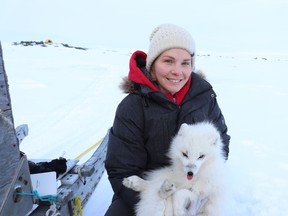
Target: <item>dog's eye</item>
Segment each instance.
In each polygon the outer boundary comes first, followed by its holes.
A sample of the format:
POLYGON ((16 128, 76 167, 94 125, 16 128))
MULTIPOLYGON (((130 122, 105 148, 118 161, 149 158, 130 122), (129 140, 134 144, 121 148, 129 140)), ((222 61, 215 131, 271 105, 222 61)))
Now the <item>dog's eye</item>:
POLYGON ((182 152, 182 155, 187 158, 188 158, 188 155, 184 152, 182 152))
POLYGON ((206 156, 204 154, 201 154, 198 159, 202 159, 206 156))

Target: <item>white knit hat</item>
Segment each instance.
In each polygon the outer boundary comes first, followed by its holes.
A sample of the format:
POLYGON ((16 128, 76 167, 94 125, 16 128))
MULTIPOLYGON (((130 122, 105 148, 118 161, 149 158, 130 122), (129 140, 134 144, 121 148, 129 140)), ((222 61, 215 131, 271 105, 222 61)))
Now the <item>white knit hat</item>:
POLYGON ((156 58, 163 52, 169 49, 176 48, 181 48, 187 50, 192 56, 192 68, 194 68, 195 56, 195 45, 194 40, 190 33, 181 27, 171 24, 162 24, 154 29, 151 34, 150 39, 150 43, 149 50, 147 54, 146 63, 146 68, 149 72, 151 69, 151 67, 156 58))

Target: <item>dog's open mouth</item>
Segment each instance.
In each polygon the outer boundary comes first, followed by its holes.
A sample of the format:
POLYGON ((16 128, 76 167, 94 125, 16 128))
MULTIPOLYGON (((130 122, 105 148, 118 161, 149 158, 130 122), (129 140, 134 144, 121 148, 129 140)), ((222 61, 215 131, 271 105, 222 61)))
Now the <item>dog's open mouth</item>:
POLYGON ((190 170, 187 174, 187 178, 188 180, 192 180, 193 176, 193 172, 191 171, 190 170))

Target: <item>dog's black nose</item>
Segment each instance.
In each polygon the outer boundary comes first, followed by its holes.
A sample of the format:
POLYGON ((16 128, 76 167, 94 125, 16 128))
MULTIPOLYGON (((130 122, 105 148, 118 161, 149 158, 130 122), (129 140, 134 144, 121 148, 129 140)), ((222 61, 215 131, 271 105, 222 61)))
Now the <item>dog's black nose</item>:
POLYGON ((189 176, 193 176, 193 172, 191 171, 190 171, 186 174, 189 176))

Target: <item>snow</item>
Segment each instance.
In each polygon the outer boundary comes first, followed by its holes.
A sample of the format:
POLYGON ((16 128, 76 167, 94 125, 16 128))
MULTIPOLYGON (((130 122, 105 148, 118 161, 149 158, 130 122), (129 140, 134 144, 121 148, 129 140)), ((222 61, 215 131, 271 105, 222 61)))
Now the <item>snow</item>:
MULTIPOLYGON (((111 125, 117 105, 125 95, 117 87, 128 71, 128 61, 132 50, 110 50, 98 47, 85 51, 52 46, 48 47, 32 47, 14 46, 4 42, 3 47, 5 65, 9 80, 15 124, 16 126, 24 123, 29 125, 29 135, 21 144, 21 150, 27 154, 29 158, 56 158, 62 156, 73 159, 104 136, 111 125)), ((285 136, 288 126, 287 103, 288 89, 286 82, 288 75, 284 71, 288 64, 288 54, 262 53, 213 52, 199 51, 197 59, 197 67, 203 69, 218 95, 218 101, 225 116, 231 138, 231 150, 228 163, 231 174, 231 184, 233 191, 233 202, 231 206, 233 215, 277 216, 286 215, 288 208, 286 201, 288 174, 287 143, 285 136)), ((112 192, 105 173, 95 192, 84 209, 84 215, 104 215, 106 209, 110 203, 112 192)), ((89 158, 90 152, 80 162, 89 158)))
MULTIPOLYGON (((285 24, 288 2, 284 0, 252 0, 234 1, 220 0, 216 2, 207 0, 199 1, 165 2, 166 10, 160 10, 164 3, 147 0, 140 6, 127 0, 121 3, 108 0, 100 2, 85 0, 80 5, 79 1, 48 1, 44 7, 42 2, 32 1, 28 4, 15 0, 4 0, 3 10, 0 14, 0 38, 2 42, 6 71, 8 75, 15 125, 28 124, 30 133, 19 146, 31 159, 45 159, 62 157, 74 159, 104 136, 112 124, 117 105, 125 95, 118 88, 122 78, 127 75, 130 54, 138 49, 147 49, 149 35, 153 27, 161 23, 171 22, 187 28, 194 36, 198 50, 196 62, 196 67, 203 70, 217 93, 219 104, 225 117, 231 137, 230 152, 228 163, 231 179, 232 197, 230 207, 232 216, 286 216, 288 211, 286 195, 288 191, 288 166, 286 132, 288 125, 288 87, 286 83, 288 78, 286 71, 288 67, 288 30, 285 24), (71 45, 88 47, 86 51, 54 46, 44 47, 33 47, 13 46, 11 42, 18 42, 22 40, 44 40, 50 37, 56 43, 67 43, 71 45), (139 14, 139 6, 143 12, 149 11, 149 16, 139 14), (177 12, 181 16, 173 16, 177 12)), ((111 200, 112 192, 105 173, 94 193, 84 209, 84 215, 103 216, 111 200)), ((81 159, 80 163, 86 160, 94 152, 90 152, 81 159)))

